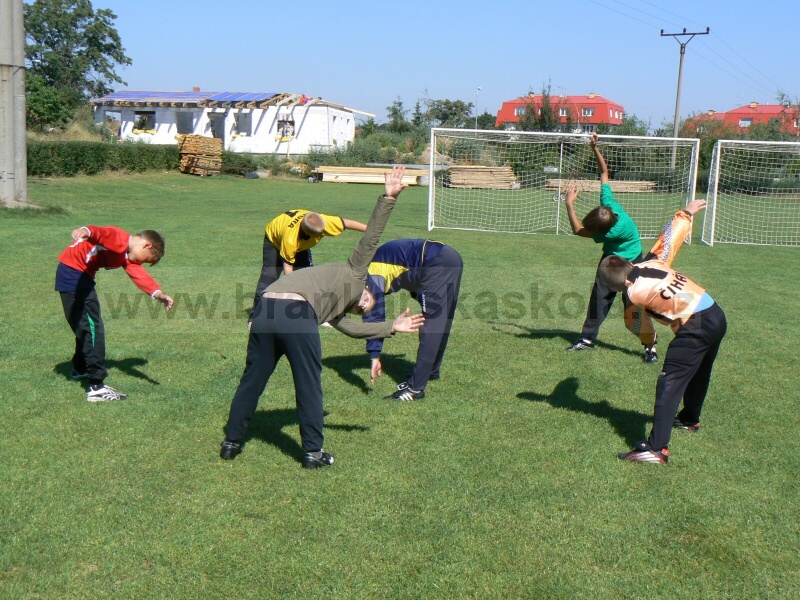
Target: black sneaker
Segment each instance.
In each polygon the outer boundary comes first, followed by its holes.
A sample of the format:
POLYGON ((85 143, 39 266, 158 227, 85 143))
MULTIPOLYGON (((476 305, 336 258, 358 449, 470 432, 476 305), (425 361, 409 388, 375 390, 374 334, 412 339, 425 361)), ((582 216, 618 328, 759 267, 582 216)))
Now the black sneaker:
POLYGON ((242 452, 244 444, 241 442, 236 442, 226 439, 221 444, 220 457, 225 460, 233 460, 242 452))
POLYGON ((699 431, 700 424, 699 422, 693 423, 684 421, 676 417, 673 423, 673 428, 681 429, 686 430, 692 433, 695 433, 699 431))
POLYGON ((303 468, 310 469, 314 469, 332 465, 334 462, 334 457, 330 454, 323 451, 316 452, 309 452, 305 454, 302 460, 303 468))
POLYGON ((570 351, 576 351, 580 350, 593 349, 595 345, 592 340, 588 340, 584 338, 581 338, 577 340, 565 350, 570 351))
POLYGON ((663 448, 659 451, 653 450, 647 441, 641 441, 636 443, 636 448, 629 452, 619 453, 618 458, 622 460, 636 462, 644 462, 658 464, 667 464, 669 457, 668 447, 663 448))
POLYGON ((414 390, 409 387, 408 383, 405 382, 398 385, 397 391, 390 395, 384 397, 384 399, 388 399, 402 401, 408 401, 419 400, 425 398, 425 394, 424 390, 414 390))
POLYGON ((654 346, 653 348, 649 349, 646 348, 644 354, 644 362, 648 364, 652 364, 658 362, 658 356, 654 346))

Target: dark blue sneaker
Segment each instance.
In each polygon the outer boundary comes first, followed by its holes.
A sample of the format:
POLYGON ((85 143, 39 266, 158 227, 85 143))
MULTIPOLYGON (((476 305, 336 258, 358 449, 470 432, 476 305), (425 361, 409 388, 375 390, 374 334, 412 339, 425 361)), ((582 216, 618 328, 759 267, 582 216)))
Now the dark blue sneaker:
POLYGON ((409 386, 407 382, 405 382, 398 385, 397 391, 383 398, 386 399, 401 401, 407 401, 420 400, 426 397, 424 390, 414 390, 409 386))
POLYGON ((618 458, 622 460, 634 462, 644 462, 658 464, 667 464, 669 457, 668 447, 657 451, 652 449, 650 445, 647 441, 641 441, 636 443, 636 448, 629 452, 619 453, 618 458))

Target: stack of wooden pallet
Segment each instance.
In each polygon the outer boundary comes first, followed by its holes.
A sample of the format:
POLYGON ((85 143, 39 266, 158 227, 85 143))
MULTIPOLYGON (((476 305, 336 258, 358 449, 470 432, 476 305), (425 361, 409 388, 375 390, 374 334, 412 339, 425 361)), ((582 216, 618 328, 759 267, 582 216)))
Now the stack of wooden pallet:
MULTIPOLYGON (((314 171, 314 175, 318 181, 346 183, 372 183, 383 184, 385 180, 385 174, 393 172, 391 167, 352 167, 330 166, 320 166, 314 171)), ((402 182, 408 185, 424 184, 423 178, 427 179, 430 172, 426 170, 406 168, 402 182)))
MULTIPOLYGON (((580 192, 600 192, 600 180, 578 180, 548 179, 544 189, 560 189, 565 192, 567 185, 576 184, 580 192)), ((609 181, 613 192, 618 193, 649 192, 654 192, 658 183, 650 181, 621 181, 609 181)))
POLYGON ((207 137, 199 135, 179 135, 178 139, 180 158, 180 172, 200 175, 217 174, 221 171, 222 163, 222 152, 223 148, 221 139, 207 137))
POLYGON ((449 187, 456 188, 499 189, 519 189, 519 184, 511 166, 477 166, 455 165, 449 167, 449 187))

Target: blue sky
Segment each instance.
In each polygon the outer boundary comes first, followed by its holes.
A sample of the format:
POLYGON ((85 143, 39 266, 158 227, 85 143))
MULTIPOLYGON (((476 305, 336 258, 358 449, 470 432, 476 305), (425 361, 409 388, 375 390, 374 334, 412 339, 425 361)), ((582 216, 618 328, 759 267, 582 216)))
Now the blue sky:
POLYGON ((709 35, 696 36, 686 47, 681 98, 681 117, 711 109, 725 111, 750 102, 775 103, 778 89, 797 99, 800 95, 798 14, 787 1, 765 0, 745 4, 718 0, 563 0, 559 2, 415 0, 395 3, 342 0, 338 2, 245 0, 228 3, 205 0, 93 0, 94 9, 109 8, 117 15, 116 26, 133 65, 117 70, 132 90, 163 90, 250 91, 303 93, 376 114, 377 122, 386 122, 386 108, 399 97, 409 110, 420 97, 477 102, 479 111, 497 112, 502 102, 540 89, 550 81, 552 94, 584 94, 592 91, 622 104, 628 112, 657 126, 672 119, 675 108, 680 46, 674 38, 659 36, 664 33, 711 31, 709 35))

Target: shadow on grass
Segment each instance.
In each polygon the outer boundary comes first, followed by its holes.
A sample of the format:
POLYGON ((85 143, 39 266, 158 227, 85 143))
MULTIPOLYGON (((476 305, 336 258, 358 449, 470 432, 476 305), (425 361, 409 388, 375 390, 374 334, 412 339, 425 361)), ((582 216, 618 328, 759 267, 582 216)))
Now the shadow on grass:
MULTIPOLYGON (((146 365, 149 361, 146 359, 133 357, 120 360, 106 359, 105 363, 107 370, 117 369, 128 375, 148 382, 154 385, 160 385, 160 382, 153 379, 137 368, 146 365)), ((71 361, 58 363, 53 370, 58 374, 68 379, 73 367, 71 361)), ((86 386, 86 379, 80 380, 86 386)))
MULTIPOLYGON (((274 409, 263 411, 256 411, 248 426, 248 432, 245 438, 245 442, 255 437, 275 447, 284 454, 300 462, 305 452, 295 438, 283 431, 287 427, 298 427, 296 409, 274 409)), ((361 432, 368 431, 369 427, 358 425, 325 424, 324 430, 356 431, 361 432)))
MULTIPOLYGON (((369 382, 369 374, 370 360, 368 355, 365 353, 356 355, 324 357, 322 361, 323 366, 336 371, 343 380, 360 389, 366 395, 371 389, 369 382), (362 377, 359 371, 366 373, 366 378, 362 377)), ((413 370, 415 364, 407 359, 402 355, 383 354, 381 359, 383 375, 398 383, 406 381, 413 370)))
MULTIPOLYGON (((576 333, 571 331, 551 329, 537 330, 522 326, 515 323, 511 323, 491 322, 493 331, 501 333, 507 333, 523 339, 547 339, 562 338, 567 344, 565 349, 581 336, 580 332, 576 333), (519 332, 506 331, 502 327, 516 328, 519 332)), ((612 344, 607 343, 600 340, 595 340, 595 347, 617 351, 629 355, 638 356, 642 355, 642 352, 632 350, 612 344)))
POLYGON ((636 411, 621 409, 612 406, 605 400, 598 402, 590 402, 579 397, 577 393, 579 385, 578 378, 570 377, 558 383, 550 395, 545 395, 532 392, 522 392, 516 395, 521 399, 548 403, 555 408, 561 408, 590 415, 607 420, 614 428, 619 436, 632 446, 638 441, 646 438, 646 424, 652 421, 652 417, 636 411))

